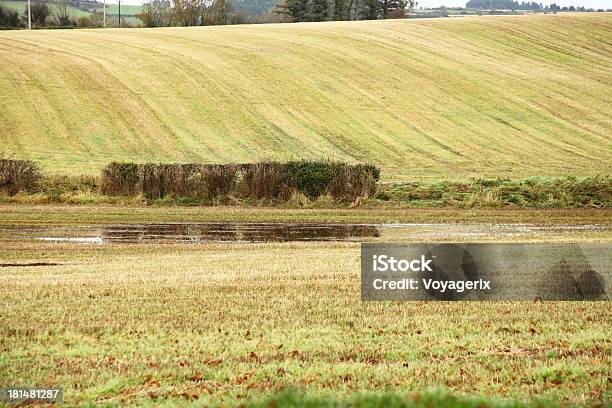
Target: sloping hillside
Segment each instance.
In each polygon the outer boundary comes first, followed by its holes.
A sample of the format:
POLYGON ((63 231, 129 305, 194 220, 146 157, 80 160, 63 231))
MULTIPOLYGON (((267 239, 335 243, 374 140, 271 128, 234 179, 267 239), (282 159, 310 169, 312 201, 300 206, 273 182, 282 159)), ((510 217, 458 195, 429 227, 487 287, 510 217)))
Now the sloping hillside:
POLYGON ((403 20, 182 28, 143 29, 0 31, 0 150, 17 157, 41 160, 51 172, 92 173, 111 160, 237 162, 267 159, 323 158, 374 162, 385 169, 386 178, 549 175, 610 173, 612 169, 612 13, 496 17, 476 17, 411 21, 403 20))

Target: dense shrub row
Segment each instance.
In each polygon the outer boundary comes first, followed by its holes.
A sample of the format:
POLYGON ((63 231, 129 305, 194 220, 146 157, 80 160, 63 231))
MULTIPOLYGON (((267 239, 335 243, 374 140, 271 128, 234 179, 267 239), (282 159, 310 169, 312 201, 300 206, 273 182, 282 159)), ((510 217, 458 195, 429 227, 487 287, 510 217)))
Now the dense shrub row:
POLYGON ((326 194, 339 201, 352 201, 373 196, 380 173, 379 169, 371 165, 351 165, 337 162, 321 161, 295 161, 285 163, 267 162, 244 164, 141 164, 112 162, 103 169, 101 180, 101 193, 109 195, 130 195, 141 194, 150 199, 156 199, 168 196, 210 199, 227 196, 242 198, 287 200, 296 193, 301 193, 313 200, 326 194))
POLYGON ((43 176, 42 170, 38 164, 29 160, 17 160, 7 159, 0 157, 0 191, 13 195, 20 191, 34 191, 39 185, 43 176))

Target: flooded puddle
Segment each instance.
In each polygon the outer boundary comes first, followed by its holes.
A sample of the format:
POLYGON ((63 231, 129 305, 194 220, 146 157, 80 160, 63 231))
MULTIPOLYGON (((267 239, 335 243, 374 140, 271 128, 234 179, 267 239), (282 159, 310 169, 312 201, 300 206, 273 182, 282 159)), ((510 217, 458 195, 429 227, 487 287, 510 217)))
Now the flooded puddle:
POLYGON ((556 235, 570 233, 603 232, 612 230, 611 225, 549 225, 545 226, 526 224, 353 224, 327 223, 256 223, 234 222, 212 222, 208 223, 179 223, 97 226, 57 227, 10 227, 0 228, 0 240, 33 240, 89 244, 122 243, 194 243, 217 242, 283 242, 306 241, 360 241, 461 239, 496 237, 520 237, 556 235))
MULTIPOLYGON (((99 244, 108 243, 193 243, 216 242, 280 242, 303 241, 357 241, 364 238, 373 238, 381 236, 379 230, 375 225, 358 224, 275 223, 169 223, 165 224, 120 225, 117 226, 64 228, 20 228, 13 231, 15 237, 57 242, 70 242, 99 244)), ((6 237, 8 229, 2 231, 6 237)))

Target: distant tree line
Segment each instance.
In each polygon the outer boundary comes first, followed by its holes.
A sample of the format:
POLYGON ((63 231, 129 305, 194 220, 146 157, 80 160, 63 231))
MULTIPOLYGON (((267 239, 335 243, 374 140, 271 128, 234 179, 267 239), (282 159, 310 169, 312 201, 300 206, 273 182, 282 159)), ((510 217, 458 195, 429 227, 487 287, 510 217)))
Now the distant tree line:
POLYGON ((278 1, 276 0, 232 0, 231 3, 235 13, 249 15, 253 16, 269 14, 270 10, 274 8, 278 1))
MULTIPOLYGON (((554 3, 553 3, 543 8, 545 9, 542 10, 547 11, 557 12, 560 11, 567 11, 574 12, 572 11, 585 12, 589 11, 587 12, 595 11, 595 9, 591 8, 586 8, 583 6, 568 6, 570 7, 564 6, 562 7, 554 3)), ((600 12, 604 10, 602 9, 598 9, 596 10, 600 12)))
POLYGON ((285 16, 288 21, 298 22, 302 22, 342 20, 369 20, 393 18, 405 18, 407 10, 412 9, 415 5, 415 0, 285 0, 285 2, 277 5, 276 13, 285 16))
POLYGON ((485 9, 492 9, 515 10, 525 10, 538 11, 544 8, 542 5, 535 2, 519 2, 511 0, 471 0, 466 3, 466 8, 485 9))
POLYGON ((150 0, 143 5, 143 11, 135 16, 142 22, 145 27, 190 26, 220 25, 271 22, 279 22, 282 20, 275 16, 264 13, 265 0, 259 0, 259 6, 253 7, 259 14, 245 10, 246 1, 232 2, 228 0, 150 0))
MULTIPOLYGON (((580 7, 570 6, 561 7, 554 3, 546 6, 540 3, 532 2, 519 2, 511 0, 469 0, 466 4, 466 8, 475 9, 487 9, 510 10, 546 11, 550 11, 554 12, 561 11, 594 11, 596 10, 586 8, 582 6, 580 7)), ((597 11, 603 11, 602 9, 597 11)))
POLYGON ((270 7, 275 4, 274 0, 151 0, 144 4, 143 12, 137 16, 146 27, 215 25, 252 23, 263 22, 292 22, 315 21, 350 20, 367 20, 391 18, 405 18, 405 12, 415 6, 415 0, 286 0, 282 3, 277 5, 273 13, 269 12, 270 7))
MULTIPOLYGON (((403 18, 416 4, 416 0, 279 0, 247 0, 148 0, 143 6, 142 12, 136 16, 145 27, 192 26, 283 22, 304 22, 403 18)), ((101 3, 91 0, 31 0, 32 26, 36 28, 63 27, 102 27, 101 3), (91 14, 79 17, 71 16, 71 6, 91 14)), ((596 11, 583 7, 561 7, 554 3, 547 6, 532 1, 522 2, 511 0, 469 0, 465 8, 476 9, 523 10, 538 12, 579 11, 596 11)), ((0 29, 27 27, 27 9, 20 13, 0 3, 0 29)), ((107 26, 111 27, 120 25, 117 16, 106 13, 107 26)), ((430 17, 442 17, 448 15, 443 6, 433 12, 430 17)))

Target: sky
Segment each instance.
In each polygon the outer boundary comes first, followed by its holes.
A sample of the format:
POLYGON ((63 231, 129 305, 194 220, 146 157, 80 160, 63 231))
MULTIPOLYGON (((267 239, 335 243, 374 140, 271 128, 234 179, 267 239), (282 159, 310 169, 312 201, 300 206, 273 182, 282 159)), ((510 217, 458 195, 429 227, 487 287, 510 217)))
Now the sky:
MULTIPOLYGON (((575 6, 583 6, 587 8, 602 9, 612 9, 612 0, 555 0, 551 1, 533 0, 544 5, 555 3, 561 7, 574 5, 575 6)), ((425 8, 430 7, 438 7, 443 5, 449 7, 459 6, 464 7, 467 1, 459 0, 417 0, 419 4, 416 6, 425 8)), ((532 1, 530 0, 515 0, 519 2, 523 1, 532 1)))
MULTIPOLYGON (((536 0, 532 0, 545 5, 552 3, 556 3, 560 6, 583 6, 596 9, 602 8, 603 9, 612 9, 612 0, 536 0)), ((443 5, 449 7, 464 7, 467 1, 468 0, 418 0, 418 5, 416 6, 425 8, 430 7, 438 7, 443 5)), ((144 0, 122 0, 122 4, 142 4, 144 0)), ((107 0, 107 3, 112 4, 116 4, 118 0, 107 0)), ((522 1, 532 1, 530 0, 516 0, 520 3, 522 1)))
MULTIPOLYGON (((587 8, 601 9, 612 9, 612 0, 555 0, 551 1, 533 0, 537 3, 541 3, 544 5, 554 3, 562 7, 565 6, 583 6, 587 8)), ((460 0, 417 0, 418 4, 417 7, 438 7, 442 6, 451 7, 465 7, 466 1, 460 0)), ((519 2, 523 1, 532 1, 530 0, 515 0, 519 2)))

